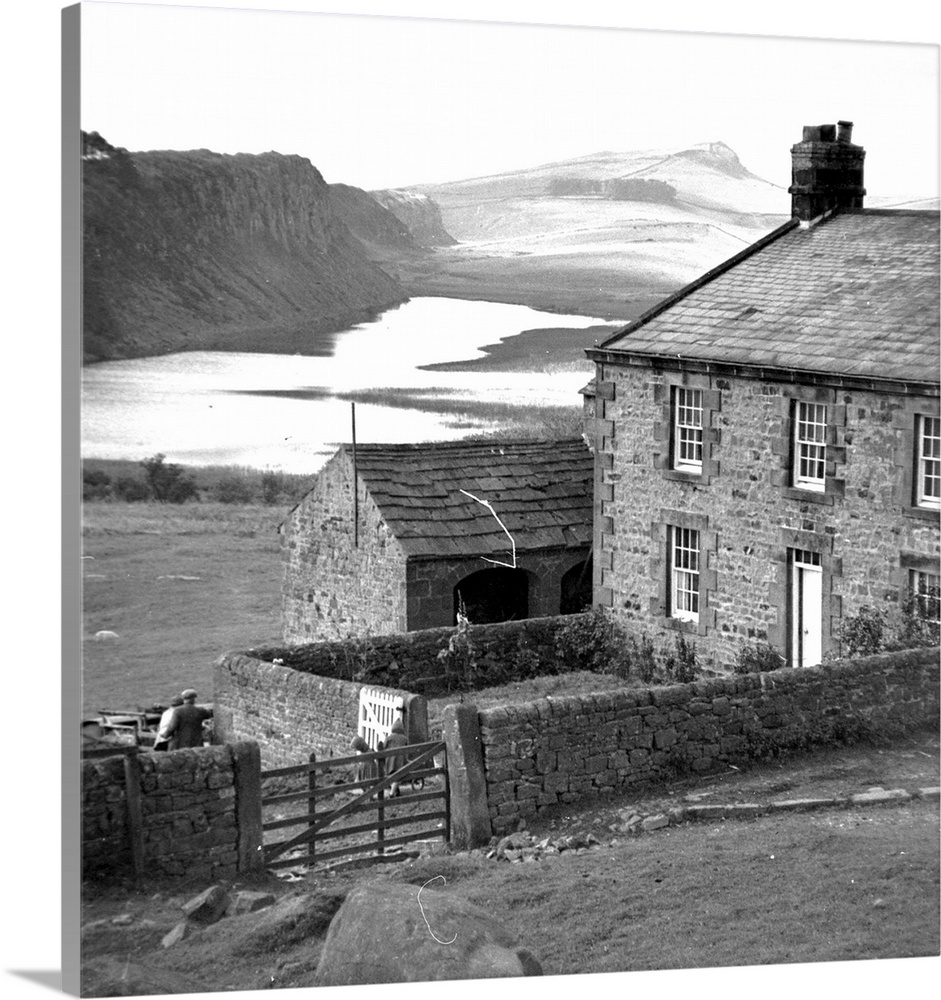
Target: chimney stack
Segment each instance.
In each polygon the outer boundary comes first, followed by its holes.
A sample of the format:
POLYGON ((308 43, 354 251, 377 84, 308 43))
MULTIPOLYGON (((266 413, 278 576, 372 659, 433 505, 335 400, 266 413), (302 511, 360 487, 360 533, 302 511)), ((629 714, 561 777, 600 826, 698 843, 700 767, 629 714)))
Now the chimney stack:
POLYGON ((791 148, 792 162, 792 183, 788 190, 792 197, 792 216, 807 224, 838 208, 862 208, 865 191, 863 184, 863 164, 866 150, 851 142, 853 122, 841 121, 836 125, 804 126, 802 141, 791 148))

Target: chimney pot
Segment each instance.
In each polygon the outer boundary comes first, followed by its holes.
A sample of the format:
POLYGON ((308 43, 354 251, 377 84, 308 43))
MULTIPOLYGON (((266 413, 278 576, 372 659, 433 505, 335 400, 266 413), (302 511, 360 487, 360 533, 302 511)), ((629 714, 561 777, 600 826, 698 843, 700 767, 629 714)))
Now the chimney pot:
POLYGON ((824 142, 832 142, 836 141, 836 126, 832 124, 820 125, 820 139, 824 142))
POLYGON ((804 142, 819 141, 820 137, 820 126, 803 126, 803 134, 802 141, 804 142))
POLYGON ((853 123, 848 121, 841 120, 837 123, 839 128, 838 135, 838 141, 842 143, 850 143, 852 139, 852 135, 853 123))

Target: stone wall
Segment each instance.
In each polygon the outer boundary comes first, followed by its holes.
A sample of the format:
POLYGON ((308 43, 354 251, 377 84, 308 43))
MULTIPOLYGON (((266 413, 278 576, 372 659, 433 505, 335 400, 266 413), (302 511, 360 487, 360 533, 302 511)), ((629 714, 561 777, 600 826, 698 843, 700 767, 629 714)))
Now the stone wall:
POLYGON ((644 633, 662 647, 671 646, 679 630, 696 643, 701 664, 722 670, 732 666, 743 643, 767 641, 786 656, 788 644, 788 549, 808 550, 818 554, 823 574, 823 652, 839 655, 839 621, 863 606, 906 597, 910 568, 937 573, 941 541, 937 513, 913 508, 911 490, 914 426, 918 414, 938 414, 938 399, 670 370, 651 365, 598 365, 595 429, 596 433, 595 602, 614 610, 633 634, 644 633), (791 407, 797 399, 824 403, 828 406, 827 477, 826 490, 817 494, 789 486, 791 407), (701 538, 701 604, 698 624, 669 617, 666 593, 668 525, 697 529, 701 538), (674 471, 670 467, 670 391, 679 384, 704 391, 703 475, 674 471))
POLYGON ((938 648, 896 653, 802 669, 790 669, 655 688, 632 689, 588 695, 553 697, 478 712, 491 824, 495 834, 514 829, 519 819, 559 803, 570 804, 674 778, 680 773, 709 773, 779 748, 790 749, 909 726, 936 724, 939 708, 938 648))
POLYGON ((285 642, 301 642, 319 639, 339 639, 376 632, 390 632, 406 630, 406 604, 405 555, 371 499, 360 488, 357 537, 354 545, 354 503, 352 463, 348 454, 342 450, 323 467, 310 491, 290 513, 281 528, 283 560, 282 603, 282 634, 285 642))
POLYGON ((256 866, 261 836, 258 794, 260 772, 257 749, 242 744, 160 753, 151 752, 83 760, 83 831, 82 852, 84 875, 104 875, 134 871, 136 865, 148 876, 175 876, 204 879, 231 878, 256 866))
MULTIPOLYGON (((407 626, 410 631, 453 626, 455 620, 454 590, 465 578, 487 566, 479 557, 460 559, 413 560, 407 566, 407 626)), ((530 552, 517 551, 517 568, 526 574, 528 589, 528 617, 537 618, 559 615, 562 595, 562 578, 566 572, 587 559, 589 554, 588 547, 530 552)))
MULTIPOLYGON (((262 762, 267 769, 307 762, 312 751, 320 758, 344 756, 357 732, 360 690, 365 684, 306 672, 291 666, 266 662, 248 653, 230 653, 220 658, 214 666, 214 738, 220 741, 251 740, 259 746, 262 762)), ((407 725, 417 724, 419 731, 408 731, 412 743, 427 738, 427 711, 422 722, 422 706, 409 707, 416 696, 405 690, 385 688, 405 698, 407 725)))
MULTIPOLYGON (((586 664, 561 660, 558 642, 559 632, 576 626, 584 615, 570 615, 470 626, 465 635, 475 663, 471 685, 467 683, 461 631, 453 627, 378 636, 370 636, 339 642, 319 642, 293 646, 262 648, 226 655, 221 677, 217 666, 215 697, 217 718, 221 690, 231 689, 237 657, 243 656, 270 664, 276 660, 296 672, 319 675, 320 680, 332 677, 347 678, 364 673, 366 682, 432 695, 456 689, 470 690, 541 675, 588 668, 586 664), (447 655, 452 639, 457 653, 447 655)), ((238 682, 244 687, 258 683, 263 686, 280 685, 279 674, 261 672, 254 679, 238 682)), ((257 696, 246 692, 247 703, 257 696)))

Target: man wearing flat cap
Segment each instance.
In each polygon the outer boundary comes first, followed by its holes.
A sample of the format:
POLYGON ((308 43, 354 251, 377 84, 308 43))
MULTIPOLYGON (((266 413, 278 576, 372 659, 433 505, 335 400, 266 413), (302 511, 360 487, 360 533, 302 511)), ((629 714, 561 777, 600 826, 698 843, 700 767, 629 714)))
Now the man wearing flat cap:
POLYGON ((212 717, 212 710, 195 704, 197 693, 194 689, 186 689, 182 694, 183 704, 175 709, 172 717, 162 733, 169 738, 169 750, 199 747, 203 746, 203 723, 212 717))

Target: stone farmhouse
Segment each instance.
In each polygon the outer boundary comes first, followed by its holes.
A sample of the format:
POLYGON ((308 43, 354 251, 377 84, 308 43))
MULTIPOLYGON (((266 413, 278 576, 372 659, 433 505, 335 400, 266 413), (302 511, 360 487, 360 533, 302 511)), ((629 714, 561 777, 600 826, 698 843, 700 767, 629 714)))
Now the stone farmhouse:
POLYGON ((841 620, 861 608, 914 598, 931 617, 938 617, 941 420, 939 413, 939 213, 863 208, 863 148, 851 141, 852 123, 804 128, 803 140, 792 147, 792 217, 786 224, 678 292, 588 353, 597 371, 586 398, 594 403, 595 458, 594 603, 612 609, 630 631, 671 647, 678 633, 695 642, 700 663, 727 670, 744 644, 768 643, 791 665, 811 665, 838 651, 841 620))
POLYGON ((591 551, 593 458, 583 439, 551 442, 524 441, 394 445, 378 444, 343 445, 320 472, 313 487, 292 510, 281 527, 283 559, 282 614, 283 639, 288 643, 394 633, 454 625, 461 607, 474 624, 577 612, 590 606, 592 593, 591 551))

